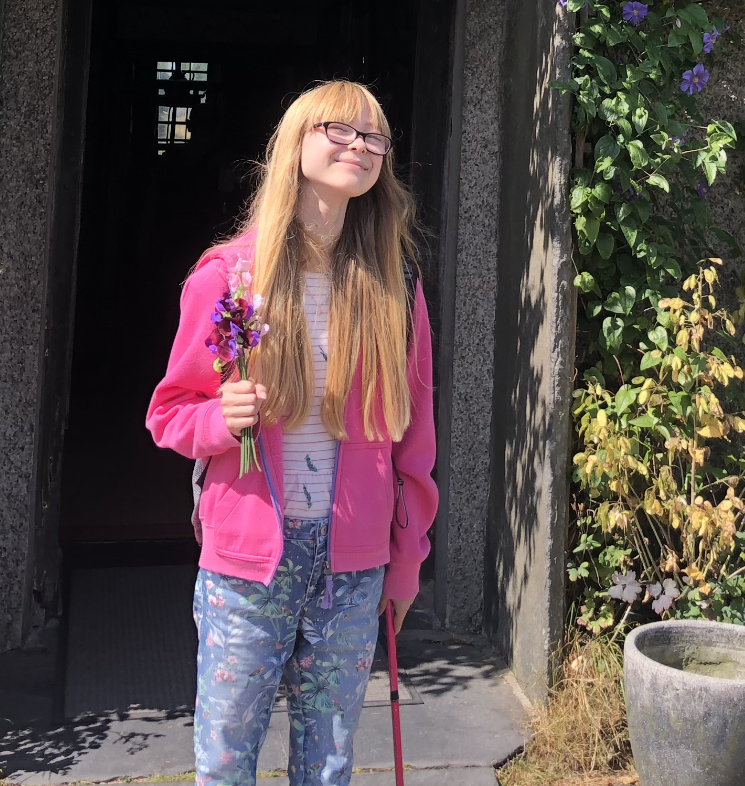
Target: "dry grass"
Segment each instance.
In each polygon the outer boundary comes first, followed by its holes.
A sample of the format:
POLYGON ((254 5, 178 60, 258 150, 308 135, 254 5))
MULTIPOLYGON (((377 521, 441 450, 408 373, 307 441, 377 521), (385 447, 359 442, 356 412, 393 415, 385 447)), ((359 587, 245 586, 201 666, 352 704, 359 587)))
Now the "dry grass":
POLYGON ((502 786, 612 786, 635 783, 626 723, 622 652, 617 644, 602 640, 582 641, 575 639, 566 645, 560 677, 546 705, 538 708, 531 723, 532 739, 522 755, 501 769, 498 774, 502 786))

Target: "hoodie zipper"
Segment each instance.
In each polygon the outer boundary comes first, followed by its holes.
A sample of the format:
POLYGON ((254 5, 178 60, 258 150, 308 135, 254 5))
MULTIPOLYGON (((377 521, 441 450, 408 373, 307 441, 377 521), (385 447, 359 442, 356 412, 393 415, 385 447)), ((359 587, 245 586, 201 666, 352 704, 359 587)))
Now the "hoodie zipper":
POLYGON ((336 453, 332 480, 331 497, 331 505, 329 513, 327 534, 326 559, 324 563, 325 585, 325 593, 320 606, 325 609, 330 609, 332 605, 333 581, 333 574, 331 562, 331 547, 332 537, 331 532, 336 485, 341 445, 341 441, 337 439, 336 453))

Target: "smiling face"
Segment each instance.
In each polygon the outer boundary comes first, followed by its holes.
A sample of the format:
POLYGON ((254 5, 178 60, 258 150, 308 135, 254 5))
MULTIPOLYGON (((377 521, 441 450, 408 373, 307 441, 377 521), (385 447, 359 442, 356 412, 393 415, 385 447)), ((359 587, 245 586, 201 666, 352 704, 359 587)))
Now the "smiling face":
MULTIPOLYGON (((377 181, 381 171, 383 156, 369 153, 361 136, 348 144, 335 143, 328 139, 323 127, 312 128, 303 136, 300 167, 302 176, 316 191, 329 197, 347 199, 359 196, 370 190, 377 181)), ((349 124, 360 131, 386 133, 373 122, 367 107, 363 109, 349 124)), ((330 117, 323 120, 339 120, 336 118, 330 117)))

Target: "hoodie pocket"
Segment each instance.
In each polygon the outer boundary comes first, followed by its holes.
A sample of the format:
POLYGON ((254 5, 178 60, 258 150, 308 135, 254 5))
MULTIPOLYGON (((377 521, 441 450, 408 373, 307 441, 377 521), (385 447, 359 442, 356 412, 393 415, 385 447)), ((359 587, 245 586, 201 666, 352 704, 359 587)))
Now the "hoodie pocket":
POLYGON ((344 551, 355 551, 361 548, 381 545, 389 542, 394 498, 391 467, 390 444, 386 442, 367 442, 363 443, 347 443, 341 455, 337 478, 337 482, 341 481, 337 496, 337 506, 334 514, 333 533, 335 548, 344 551))

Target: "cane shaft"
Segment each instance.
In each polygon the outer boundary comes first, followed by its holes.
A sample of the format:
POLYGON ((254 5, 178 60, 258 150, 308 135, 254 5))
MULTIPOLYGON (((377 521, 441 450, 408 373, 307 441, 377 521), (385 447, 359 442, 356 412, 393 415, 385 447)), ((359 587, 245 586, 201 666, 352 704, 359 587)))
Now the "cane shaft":
POLYGON ((398 674, 394 622, 394 614, 393 603, 389 599, 386 609, 387 636, 389 663, 390 689, 395 771, 396 777, 396 786, 404 786, 402 746, 398 684, 398 674))

